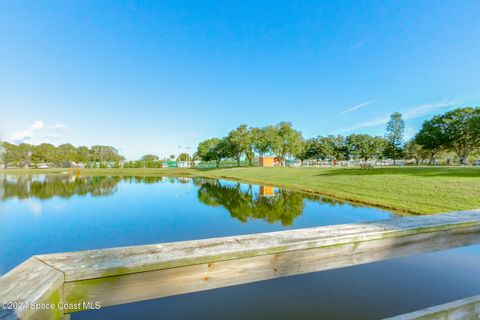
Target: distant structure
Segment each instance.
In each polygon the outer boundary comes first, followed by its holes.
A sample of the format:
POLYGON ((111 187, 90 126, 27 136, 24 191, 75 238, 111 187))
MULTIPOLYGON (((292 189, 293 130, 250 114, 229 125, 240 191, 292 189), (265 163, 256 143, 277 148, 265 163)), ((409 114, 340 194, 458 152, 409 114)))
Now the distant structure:
POLYGON ((162 162, 162 168, 176 168, 177 166, 177 162, 175 161, 169 160, 162 162))
POLYGON ((260 166, 269 167, 273 167, 275 164, 275 159, 274 157, 262 156, 260 157, 259 158, 259 164, 260 166))
POLYGON ((187 168, 191 167, 191 162, 189 161, 178 161, 177 163, 177 167, 180 168, 187 168))

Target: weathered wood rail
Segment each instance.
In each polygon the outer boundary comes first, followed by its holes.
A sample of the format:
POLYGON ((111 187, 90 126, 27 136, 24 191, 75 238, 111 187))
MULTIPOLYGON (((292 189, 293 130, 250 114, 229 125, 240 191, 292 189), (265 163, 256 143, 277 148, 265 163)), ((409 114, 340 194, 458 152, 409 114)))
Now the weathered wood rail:
POLYGON ((471 297, 448 303, 401 315, 389 318, 384 320, 433 320, 431 319, 445 320, 480 319, 480 295, 471 297))
POLYGON ((98 302, 102 307, 240 284, 274 278, 343 267, 398 257, 480 243, 480 209, 427 216, 409 217, 380 221, 301 229, 267 233, 130 247, 41 255, 33 257, 0 278, 0 303, 6 305, 19 302, 14 309, 0 308, 0 319, 59 319, 68 314, 89 308, 98 302), (41 307, 45 308, 45 303, 56 307, 46 310, 35 310, 41 307))

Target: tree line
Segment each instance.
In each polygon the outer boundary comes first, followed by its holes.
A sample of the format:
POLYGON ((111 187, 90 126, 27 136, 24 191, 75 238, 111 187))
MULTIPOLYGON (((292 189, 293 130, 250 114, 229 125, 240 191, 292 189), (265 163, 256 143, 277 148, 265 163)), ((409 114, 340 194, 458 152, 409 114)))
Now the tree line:
POLYGON ((353 134, 346 137, 338 135, 319 136, 315 138, 304 139, 300 131, 294 129, 291 123, 285 122, 260 128, 250 127, 244 124, 229 132, 225 138, 211 138, 199 143, 195 156, 204 161, 215 161, 218 167, 221 160, 234 158, 239 166, 243 156, 251 164, 256 156, 275 156, 283 165, 287 158, 304 161, 308 159, 337 161, 353 159, 360 159, 366 161, 370 159, 382 159, 386 157, 396 160, 401 157, 400 150, 403 137, 404 124, 399 113, 394 113, 390 121, 385 137, 373 136, 366 134, 353 134))
POLYGON ((231 131, 224 138, 211 138, 200 142, 194 157, 206 161, 215 161, 218 168, 220 161, 227 159, 235 159, 239 167, 242 158, 252 165, 254 158, 260 156, 275 156, 284 165, 286 158, 304 160, 331 161, 334 165, 337 161, 350 160, 359 160, 363 161, 392 159, 394 163, 399 159, 414 160, 418 164, 426 160, 433 164, 436 156, 443 152, 451 152, 457 155, 461 164, 468 164, 470 156, 476 152, 480 152, 480 108, 465 107, 456 109, 441 115, 436 115, 431 119, 424 122, 419 132, 410 141, 405 141, 405 124, 401 114, 397 112, 392 114, 386 126, 384 136, 373 136, 366 134, 352 134, 347 136, 337 135, 319 136, 314 138, 304 139, 301 132, 293 128, 291 123, 285 122, 260 128, 250 127, 244 124, 231 131))
POLYGON ((293 157, 297 156, 303 149, 303 138, 301 132, 295 130, 289 122, 282 122, 274 126, 268 126, 261 128, 252 128, 245 125, 240 125, 237 129, 230 131, 226 137, 222 138, 213 138, 200 142, 194 157, 199 158, 203 161, 215 161, 218 167, 221 160, 229 158, 234 158, 237 162, 238 167, 243 156, 251 166, 256 155, 275 154, 283 162, 287 156, 293 157))
POLYGON ((38 145, 34 145, 23 143, 17 145, 7 142, 1 142, 0 147, 0 163, 3 163, 6 167, 11 166, 22 167, 37 166, 41 164, 47 164, 57 167, 69 167, 73 163, 81 163, 88 167, 95 167, 120 166, 120 164, 125 158, 119 154, 118 150, 111 146, 95 145, 91 147, 82 146, 76 147, 68 143, 57 146, 47 143, 43 143, 38 145))
POLYGON ((405 124, 400 113, 393 113, 388 122, 383 136, 374 136, 366 134, 336 135, 321 136, 305 139, 300 131, 296 130, 289 121, 263 127, 250 127, 244 124, 231 131, 224 138, 211 138, 199 143, 196 151, 192 156, 184 152, 177 156, 171 155, 169 159, 160 159, 157 155, 147 154, 139 159, 126 162, 115 147, 97 145, 90 147, 83 146, 77 147, 67 143, 57 146, 47 143, 36 145, 22 143, 17 145, 7 142, 0 142, 0 162, 7 166, 16 166, 21 167, 36 166, 43 163, 58 167, 70 166, 70 162, 81 163, 87 167, 115 167, 120 166, 132 168, 160 168, 166 160, 186 161, 199 160, 207 162, 215 162, 218 168, 222 160, 234 160, 239 167, 243 159, 251 166, 259 156, 275 156, 282 165, 288 159, 328 161, 335 165, 338 161, 353 160, 363 161, 392 159, 394 163, 399 159, 413 160, 418 164, 427 161, 432 164, 439 155, 447 153, 455 154, 461 164, 469 164, 469 158, 480 152, 480 108, 463 107, 438 115, 424 122, 418 133, 410 141, 405 141, 405 124))
POLYGON ((44 164, 50 167, 69 167, 80 164, 89 168, 123 167, 128 168, 161 168, 164 162, 169 160, 186 161, 191 161, 192 157, 186 153, 182 153, 177 157, 174 155, 170 155, 169 159, 161 159, 157 156, 152 154, 147 154, 136 160, 125 161, 125 157, 119 154, 116 148, 111 146, 95 145, 91 147, 82 146, 76 147, 68 143, 57 146, 47 143, 43 143, 38 145, 34 145, 23 143, 17 145, 7 142, 0 142, 0 163, 7 167, 37 167, 44 164))

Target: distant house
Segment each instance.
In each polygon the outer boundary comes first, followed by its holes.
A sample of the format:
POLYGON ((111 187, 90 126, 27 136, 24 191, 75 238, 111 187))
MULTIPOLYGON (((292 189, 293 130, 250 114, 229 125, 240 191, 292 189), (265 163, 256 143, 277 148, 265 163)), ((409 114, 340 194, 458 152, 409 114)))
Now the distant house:
POLYGON ((41 163, 37 165, 37 168, 40 169, 47 169, 49 168, 48 164, 44 163, 41 163))

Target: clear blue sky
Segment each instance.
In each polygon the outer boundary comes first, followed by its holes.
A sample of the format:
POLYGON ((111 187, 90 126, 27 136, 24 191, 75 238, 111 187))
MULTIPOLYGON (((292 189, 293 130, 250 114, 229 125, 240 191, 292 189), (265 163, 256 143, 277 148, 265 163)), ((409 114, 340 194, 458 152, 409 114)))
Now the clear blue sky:
POLYGON ((192 152, 200 140, 213 136, 223 136, 231 129, 243 123, 255 126, 273 124, 283 120, 290 121, 307 137, 335 133, 348 134, 354 132, 383 134, 386 118, 394 111, 401 111, 406 118, 407 134, 411 136, 427 118, 458 106, 480 104, 480 4, 478 0, 464 1, 167 1, 2 1, 0 6, 0 130, 2 139, 35 143, 47 141, 57 144, 68 142, 78 145, 107 144, 116 146, 130 159, 149 153, 165 156, 178 151, 178 145, 191 147, 192 152))

